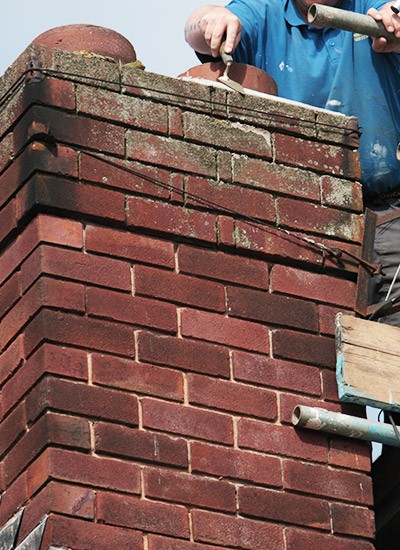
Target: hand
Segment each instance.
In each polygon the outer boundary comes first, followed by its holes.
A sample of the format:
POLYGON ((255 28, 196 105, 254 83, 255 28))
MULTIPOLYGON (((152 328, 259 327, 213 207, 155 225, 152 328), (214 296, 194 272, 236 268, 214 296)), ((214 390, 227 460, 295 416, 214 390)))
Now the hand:
MULTIPOLYGON (((400 38, 400 17, 390 9, 394 2, 389 2, 384 4, 379 11, 374 8, 369 9, 367 13, 377 21, 381 21, 384 25, 387 31, 394 34, 398 38, 400 38)), ((372 46, 373 50, 379 53, 400 52, 400 44, 389 41, 385 38, 381 37, 379 38, 372 38, 372 46)))
POLYGON ((218 58, 221 44, 225 39, 225 53, 230 54, 234 51, 241 38, 242 26, 241 21, 231 12, 227 8, 221 7, 213 10, 204 14, 200 22, 200 28, 213 56, 218 58))

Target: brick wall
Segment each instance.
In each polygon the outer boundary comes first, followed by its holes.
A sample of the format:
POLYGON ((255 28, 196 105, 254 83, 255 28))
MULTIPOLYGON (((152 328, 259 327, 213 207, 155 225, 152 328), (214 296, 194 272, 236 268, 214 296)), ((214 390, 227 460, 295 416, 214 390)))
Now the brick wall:
POLYGON ((359 254, 362 235, 362 203, 353 119, 265 96, 240 96, 220 88, 154 75, 99 59, 37 47, 23 53, 0 82, 0 240, 0 348, 1 423, 0 428, 0 526, 24 509, 17 545, 47 516, 42 548, 158 550, 209 550, 220 548, 307 550, 372 550, 373 525, 369 445, 320 433, 295 430, 291 424, 292 409, 301 403, 359 415, 357 407, 339 404, 335 384, 334 316, 337 311, 353 311, 358 265, 344 254, 340 260, 313 242, 359 254), (19 81, 32 51, 49 70, 42 82, 19 81))

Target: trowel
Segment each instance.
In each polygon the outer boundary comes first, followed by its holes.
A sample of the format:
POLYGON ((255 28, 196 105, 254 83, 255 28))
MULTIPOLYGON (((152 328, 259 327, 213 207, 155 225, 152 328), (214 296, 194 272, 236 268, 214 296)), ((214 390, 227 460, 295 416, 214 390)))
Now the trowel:
POLYGON ((225 68, 224 72, 222 76, 218 77, 218 81, 224 84, 235 91, 245 95, 245 90, 241 84, 231 79, 228 75, 230 68, 234 62, 233 57, 229 54, 225 54, 225 42, 223 42, 220 48, 220 53, 222 60, 225 64, 225 68))

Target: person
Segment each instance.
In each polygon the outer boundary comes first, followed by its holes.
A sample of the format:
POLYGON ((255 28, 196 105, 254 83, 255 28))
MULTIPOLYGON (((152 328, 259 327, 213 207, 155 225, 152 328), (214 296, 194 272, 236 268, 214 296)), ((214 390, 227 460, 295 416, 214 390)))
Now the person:
MULTIPOLYGON (((269 0, 231 0, 227 6, 201 6, 189 16, 185 29, 185 39, 203 62, 218 58, 221 45, 225 41, 225 53, 232 54, 235 61, 252 65, 264 70, 276 80, 279 96, 358 118, 361 134, 359 149, 364 199, 365 205, 377 213, 378 221, 375 243, 374 262, 383 264, 386 272, 375 277, 370 294, 370 303, 396 302, 400 297, 400 226, 400 162, 395 154, 400 140, 400 43, 382 38, 369 38, 365 35, 329 28, 317 28, 307 24, 307 11, 314 2, 369 15, 384 25, 387 31, 400 39, 400 17, 391 10, 392 1, 388 3, 381 0, 269 0)), ((380 321, 400 327, 400 312, 392 308, 380 321)))

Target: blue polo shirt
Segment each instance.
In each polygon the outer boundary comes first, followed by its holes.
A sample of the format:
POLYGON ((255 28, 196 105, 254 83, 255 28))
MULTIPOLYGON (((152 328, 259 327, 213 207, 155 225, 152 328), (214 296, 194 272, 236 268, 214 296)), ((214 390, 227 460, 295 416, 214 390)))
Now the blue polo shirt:
MULTIPOLYGON (((359 151, 362 171, 362 183, 367 198, 400 187, 400 163, 396 157, 397 146, 400 141, 400 54, 376 54, 371 47, 371 41, 366 36, 330 28, 320 29, 309 26, 302 18, 293 0, 233 0, 226 6, 242 21, 243 29, 242 39, 235 52, 234 57, 236 61, 250 64, 261 68, 273 77, 277 83, 279 96, 352 116, 357 116, 361 132, 359 151)), ((341 8, 365 14, 370 7, 380 8, 386 0, 343 0, 341 8)))

